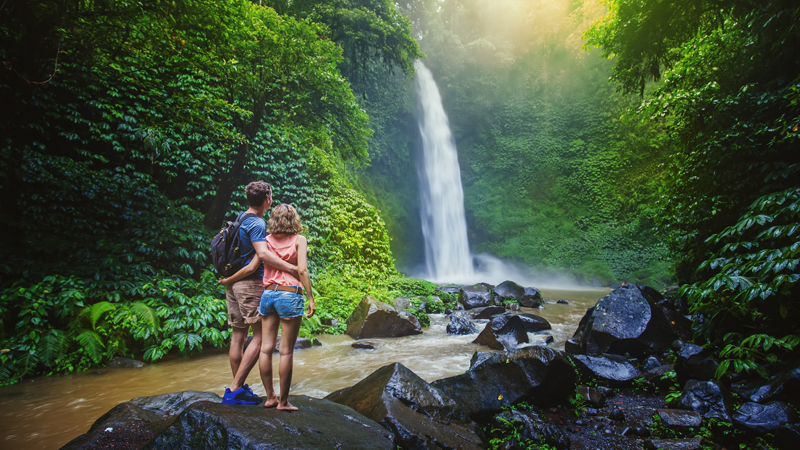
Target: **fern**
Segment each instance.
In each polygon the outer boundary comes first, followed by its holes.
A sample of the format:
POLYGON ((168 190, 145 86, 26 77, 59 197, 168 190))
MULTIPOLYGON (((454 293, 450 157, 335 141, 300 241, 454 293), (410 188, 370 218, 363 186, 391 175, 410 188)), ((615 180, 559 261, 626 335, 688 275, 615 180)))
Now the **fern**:
POLYGON ((102 353, 104 346, 102 340, 98 334, 91 330, 85 330, 76 336, 75 340, 79 343, 86 353, 95 363, 99 363, 102 358, 102 353))
POLYGON ((50 367, 54 363, 56 359, 62 358, 67 352, 69 345, 69 336, 63 330, 51 329, 42 336, 39 342, 39 354, 42 362, 50 367))

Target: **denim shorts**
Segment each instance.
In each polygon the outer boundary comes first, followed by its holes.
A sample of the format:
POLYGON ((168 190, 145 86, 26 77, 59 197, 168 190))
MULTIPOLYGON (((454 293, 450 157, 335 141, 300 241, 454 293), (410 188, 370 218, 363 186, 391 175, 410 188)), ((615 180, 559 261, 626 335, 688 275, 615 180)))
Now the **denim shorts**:
POLYGON ((276 312, 280 318, 292 318, 304 315, 304 298, 302 294, 298 294, 294 292, 265 289, 262 295, 258 311, 260 315, 265 316, 276 312))

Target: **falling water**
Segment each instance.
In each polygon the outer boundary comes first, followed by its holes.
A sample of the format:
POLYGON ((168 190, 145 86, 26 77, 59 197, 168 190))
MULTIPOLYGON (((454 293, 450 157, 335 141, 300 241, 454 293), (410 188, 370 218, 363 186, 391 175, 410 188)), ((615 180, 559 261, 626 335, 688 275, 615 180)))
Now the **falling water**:
POLYGON ((442 103, 439 91, 430 71, 419 61, 415 61, 417 75, 415 79, 416 91, 419 108, 419 124, 423 147, 421 162, 418 170, 421 188, 421 207, 422 229, 425 241, 425 256, 428 278, 434 281, 449 282, 469 278, 473 272, 473 263, 469 248, 462 190, 457 152, 442 103))

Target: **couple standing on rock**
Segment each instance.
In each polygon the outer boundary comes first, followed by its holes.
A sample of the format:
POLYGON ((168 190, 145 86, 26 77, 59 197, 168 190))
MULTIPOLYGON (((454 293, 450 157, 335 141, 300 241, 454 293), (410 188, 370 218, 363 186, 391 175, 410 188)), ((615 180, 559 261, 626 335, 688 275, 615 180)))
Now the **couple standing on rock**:
POLYGON ((272 204, 272 189, 268 182, 257 181, 249 183, 245 190, 249 208, 236 219, 244 218, 239 228, 242 255, 245 259, 245 266, 231 277, 219 279, 219 283, 226 286, 227 306, 229 325, 233 328, 229 356, 234 379, 223 395, 223 404, 258 404, 261 400, 244 382, 258 360, 262 382, 266 390, 265 407, 275 407, 280 410, 298 410, 288 402, 293 366, 293 352, 304 313, 304 289, 308 300, 308 318, 312 317, 316 310, 307 264, 307 239, 298 234, 302 229, 298 213, 291 205, 281 204, 273 209, 267 225, 262 217, 272 204), (276 396, 273 386, 272 356, 275 348, 279 325, 281 329, 279 374, 280 378, 280 397, 276 396), (251 327, 254 337, 245 351, 244 345, 251 327))

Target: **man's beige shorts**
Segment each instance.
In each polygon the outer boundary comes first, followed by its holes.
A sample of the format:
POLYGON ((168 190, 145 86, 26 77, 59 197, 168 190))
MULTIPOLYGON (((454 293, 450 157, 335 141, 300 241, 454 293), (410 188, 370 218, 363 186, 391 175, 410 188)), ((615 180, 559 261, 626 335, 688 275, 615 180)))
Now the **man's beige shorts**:
POLYGON ((235 283, 231 286, 226 286, 226 291, 228 318, 228 322, 231 327, 238 328, 245 328, 260 321, 258 309, 264 288, 261 278, 252 280, 242 280, 235 283))

